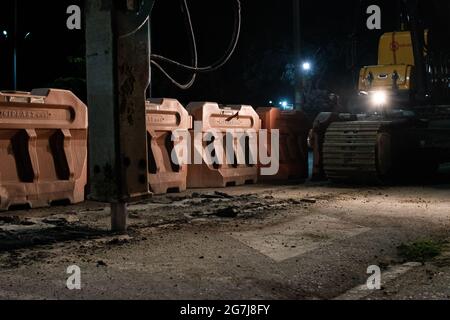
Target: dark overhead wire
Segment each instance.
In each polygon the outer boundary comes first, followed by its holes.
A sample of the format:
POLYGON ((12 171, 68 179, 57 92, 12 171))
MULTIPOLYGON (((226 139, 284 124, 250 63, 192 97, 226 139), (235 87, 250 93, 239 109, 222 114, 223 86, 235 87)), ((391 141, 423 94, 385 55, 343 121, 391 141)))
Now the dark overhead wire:
MULTIPOLYGON (((187 0, 182 0, 183 2, 182 9, 184 9, 186 22, 190 31, 191 43, 191 47, 193 58, 193 63, 196 68, 198 65, 198 53, 196 40, 191 17, 188 4, 187 5, 187 0)), ((153 59, 151 59, 151 63, 156 67, 175 85, 182 90, 186 90, 192 87, 195 82, 197 75, 195 72, 191 78, 188 82, 183 84, 179 82, 172 76, 157 62, 153 59)))
POLYGON ((193 71, 197 73, 203 73, 215 71, 225 65, 229 61, 231 57, 234 53, 240 38, 241 26, 242 19, 241 10, 241 4, 240 0, 236 0, 235 17, 235 21, 233 34, 232 39, 228 48, 223 57, 216 62, 208 66, 202 67, 194 66, 190 66, 176 61, 160 55, 153 54, 150 56, 154 59, 151 60, 159 60, 167 63, 172 64, 178 67, 189 71, 193 71))

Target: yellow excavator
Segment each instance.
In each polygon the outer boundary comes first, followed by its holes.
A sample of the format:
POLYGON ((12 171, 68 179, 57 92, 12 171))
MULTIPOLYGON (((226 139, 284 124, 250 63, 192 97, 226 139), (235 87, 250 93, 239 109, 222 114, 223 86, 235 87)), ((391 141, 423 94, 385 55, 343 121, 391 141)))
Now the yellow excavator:
POLYGON ((363 110, 362 113, 339 114, 325 113, 319 115, 315 122, 313 135, 315 139, 314 150, 315 175, 335 181, 347 182, 382 183, 408 179, 432 177, 442 163, 450 162, 450 56, 447 43, 441 42, 449 35, 438 36, 443 30, 425 29, 419 17, 419 0, 404 0, 409 26, 407 31, 393 32, 382 35, 379 42, 378 65, 362 67, 359 75, 358 96, 352 107, 356 110, 363 110))

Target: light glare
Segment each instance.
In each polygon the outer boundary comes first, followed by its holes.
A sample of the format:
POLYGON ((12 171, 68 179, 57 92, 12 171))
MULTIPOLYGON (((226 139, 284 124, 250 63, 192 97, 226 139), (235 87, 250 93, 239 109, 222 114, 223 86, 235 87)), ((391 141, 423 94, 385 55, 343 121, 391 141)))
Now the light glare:
POLYGON ((382 91, 377 91, 372 94, 372 103, 376 106, 381 106, 386 104, 387 102, 387 96, 386 92, 382 91))

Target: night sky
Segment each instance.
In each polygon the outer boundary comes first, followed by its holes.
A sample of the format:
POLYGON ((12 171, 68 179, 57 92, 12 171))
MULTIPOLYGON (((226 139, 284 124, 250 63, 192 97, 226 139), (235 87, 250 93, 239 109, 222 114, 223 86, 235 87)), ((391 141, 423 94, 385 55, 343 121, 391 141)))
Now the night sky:
MULTIPOLYGON (((302 0, 301 20, 303 57, 297 57, 293 54, 292 15, 292 0, 242 0, 243 25, 241 38, 236 53, 224 68, 211 74, 202 74, 192 89, 185 92, 178 89, 162 76, 158 70, 153 70, 153 95, 176 98, 183 102, 206 100, 229 103, 264 105, 269 101, 284 98, 292 100, 293 88, 286 77, 286 65, 298 63, 303 59, 310 59, 320 74, 319 88, 345 97, 355 90, 357 72, 361 66, 376 63, 377 40, 381 33, 395 29, 398 20, 396 1, 362 1, 358 0, 332 1, 302 0), (365 26, 367 16, 365 12, 369 4, 379 4, 383 11, 383 31, 369 31, 365 26)), ((81 97, 85 98, 84 41, 84 31, 70 31, 66 29, 66 7, 71 4, 83 5, 83 1, 31 1, 19 0, 18 65, 18 84, 20 90, 29 90, 33 88, 50 86, 71 88, 81 97), (28 32, 32 33, 27 39, 23 39, 28 32)), ((235 0, 190 0, 190 6, 198 43, 200 65, 207 65, 221 57, 231 39, 235 0)), ((180 7, 181 0, 157 0, 152 16, 152 51, 190 64, 189 38, 180 7)), ((12 89, 12 52, 13 0, 3 0, 0 15, 0 31, 6 30, 10 33, 7 39, 0 33, 0 89, 12 89)), ((188 74, 169 68, 181 81, 190 78, 188 74)))

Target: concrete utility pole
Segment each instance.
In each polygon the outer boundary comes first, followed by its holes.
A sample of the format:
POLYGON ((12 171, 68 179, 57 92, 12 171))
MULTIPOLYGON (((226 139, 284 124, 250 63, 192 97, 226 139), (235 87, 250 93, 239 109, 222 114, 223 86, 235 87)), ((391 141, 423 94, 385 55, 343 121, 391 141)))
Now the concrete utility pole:
POLYGON ((13 85, 13 91, 17 91, 18 88, 17 83, 17 57, 18 37, 18 0, 14 0, 14 24, 13 29, 14 27, 13 34, 13 85))
POLYGON ((300 0, 293 0, 293 38, 295 58, 296 65, 295 76, 296 76, 295 83, 295 95, 294 108, 297 110, 301 110, 302 106, 302 94, 301 90, 302 80, 302 76, 300 70, 301 48, 301 20, 300 15, 301 5, 300 0))
POLYGON ((130 0, 86 0, 86 55, 89 115, 90 199, 111 203, 111 220, 112 230, 122 232, 126 231, 127 211, 127 203, 133 200, 140 199, 150 196, 148 177, 148 152, 145 103, 146 99, 146 91, 150 84, 150 14, 155 0, 134 1, 130 0))

